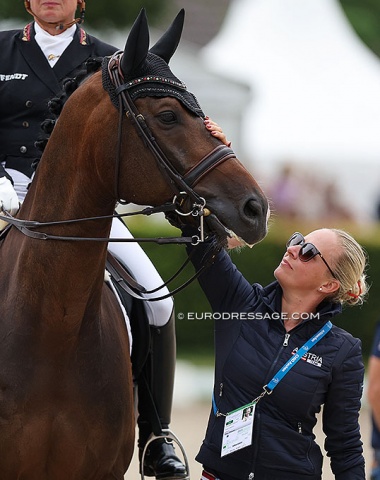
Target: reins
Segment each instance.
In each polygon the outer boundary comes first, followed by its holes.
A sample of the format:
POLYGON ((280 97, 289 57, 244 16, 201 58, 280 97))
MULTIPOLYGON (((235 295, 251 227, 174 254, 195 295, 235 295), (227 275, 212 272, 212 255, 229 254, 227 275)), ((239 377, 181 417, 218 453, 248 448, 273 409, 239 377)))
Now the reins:
POLYGON ((206 265, 204 265, 187 280, 181 285, 164 295, 151 298, 147 298, 142 295, 147 294, 149 295, 157 292, 168 286, 172 281, 176 279, 190 261, 193 251, 189 255, 185 261, 175 274, 170 277, 167 281, 155 289, 147 290, 137 282, 129 274, 117 260, 108 252, 107 255, 106 266, 111 276, 126 293, 137 299, 151 302, 158 301, 168 298, 183 290, 196 279, 199 277, 202 272, 206 269, 206 265))
MULTIPOLYGON (((34 231, 34 229, 50 226, 73 224, 82 222, 117 218, 121 218, 129 216, 142 215, 151 215, 155 213, 163 213, 176 211, 176 204, 165 204, 157 207, 147 207, 140 211, 109 215, 103 216, 89 217, 59 221, 47 222, 41 222, 16 218, 7 212, 4 212, 4 215, 0 215, 0 219, 10 224, 16 228, 26 236, 41 240, 81 241, 110 242, 150 242, 160 244, 190 243, 195 245, 203 241, 203 225, 200 232, 200 238, 196 235, 191 237, 166 237, 144 238, 120 238, 98 237, 76 237, 55 235, 34 231)), ((196 217, 200 215, 199 211, 196 207, 190 214, 196 217)), ((200 224, 204 224, 201 220, 200 224)))
MULTIPOLYGON (((43 240, 84 241, 113 242, 152 242, 158 244, 189 244, 196 245, 204 240, 203 217, 203 206, 201 211, 196 209, 189 213, 195 216, 200 215, 200 224, 199 228, 200 234, 187 237, 125 238, 77 237, 59 236, 33 231, 33 228, 39 228, 43 226, 70 224, 86 221, 113 218, 119 218, 141 214, 148 215, 176 210, 175 203, 167 204, 157 207, 148 207, 140 211, 79 219, 75 219, 63 221, 45 222, 41 222, 18 219, 14 217, 7 212, 4 215, 0 215, 0 220, 5 221, 16 228, 27 237, 43 240)), ((181 291, 199 277, 206 267, 206 265, 204 265, 184 283, 167 294, 151 298, 147 298, 142 295, 147 294, 153 294, 166 287, 180 275, 189 262, 191 254, 188 257, 177 271, 165 282, 154 289, 147 290, 132 278, 120 263, 115 260, 109 252, 107 252, 106 266, 111 276, 125 292, 137 299, 151 302, 163 300, 181 291)))

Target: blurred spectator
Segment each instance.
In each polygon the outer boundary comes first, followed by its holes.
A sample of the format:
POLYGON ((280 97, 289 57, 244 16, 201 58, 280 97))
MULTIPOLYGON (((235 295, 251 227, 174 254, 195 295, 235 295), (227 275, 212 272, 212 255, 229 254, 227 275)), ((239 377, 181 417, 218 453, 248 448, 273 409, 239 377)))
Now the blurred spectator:
POLYGON ((277 214, 292 218, 296 218, 299 213, 298 206, 300 198, 300 186, 295 174, 294 167, 289 163, 287 163, 282 166, 279 176, 275 181, 271 190, 270 195, 273 203, 274 211, 277 214))
POLYGON ((325 186, 324 195, 324 210, 323 215, 325 218, 337 220, 353 220, 354 218, 350 210, 343 203, 339 192, 335 182, 330 182, 325 186))
MULTIPOLYGON (((349 207, 348 202, 346 204, 339 189, 335 181, 326 181, 324 176, 306 165, 287 162, 282 165, 279 173, 269 189, 269 195, 272 200, 274 212, 277 216, 292 219, 311 221, 354 221, 355 217, 349 207)), ((379 200, 379 220, 380 218, 380 198, 379 200)))

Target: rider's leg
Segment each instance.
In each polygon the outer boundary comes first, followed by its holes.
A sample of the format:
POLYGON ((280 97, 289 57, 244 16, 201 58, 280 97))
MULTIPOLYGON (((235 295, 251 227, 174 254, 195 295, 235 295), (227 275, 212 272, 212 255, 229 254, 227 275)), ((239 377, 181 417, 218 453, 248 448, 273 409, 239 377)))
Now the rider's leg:
MULTIPOLYGON (((137 242, 110 242, 108 248, 111 253, 126 266, 127 271, 129 271, 138 283, 144 286, 147 290, 151 290, 163 284, 163 280, 146 254, 137 242)), ((173 309, 173 299, 171 297, 155 302, 143 302, 150 325, 161 326, 167 323, 173 309)), ((111 238, 134 238, 122 220, 117 218, 113 220, 110 235, 111 238)), ((167 288, 165 287, 154 294, 146 295, 147 298, 161 296, 169 293, 167 288)))
MULTIPOLYGON (((144 375, 146 382, 141 378, 138 384, 139 400, 138 404, 139 416, 138 420, 139 432, 139 448, 141 453, 153 429, 151 419, 151 404, 148 399, 148 394, 152 395, 157 413, 163 428, 168 428, 170 423, 173 393, 176 351, 173 300, 169 298, 156 302, 143 302, 149 320, 151 336, 149 357, 143 372, 140 376, 144 375), (148 383, 150 392, 145 389, 148 383)), ((148 290, 155 288, 163 283, 162 279, 141 247, 135 242, 122 243, 116 242, 110 242, 109 249, 127 268, 137 281, 148 290)), ((173 445, 161 440, 156 440, 149 445, 144 464, 144 474, 148 476, 154 476, 158 479, 168 479, 173 480, 186 478, 186 468, 175 454, 173 445)), ((124 222, 116 219, 112 222, 111 238, 125 238, 132 237, 124 222)), ((151 296, 165 295, 169 291, 165 288, 151 296)))
MULTIPOLYGON (((174 381, 176 348, 175 343, 175 334, 174 311, 168 323, 161 327, 150 327, 151 335, 150 353, 144 369, 140 376, 138 383, 139 401, 138 405, 139 415, 138 421, 139 431, 139 453, 141 458, 142 452, 152 431, 152 424, 154 425, 154 414, 148 395, 152 395, 158 418, 163 429, 168 429, 170 424, 174 381), (147 384, 150 389, 147 391, 147 384)), ((161 439, 153 441, 148 445, 144 459, 144 476, 154 476, 158 479, 188 479, 186 469, 175 453, 173 444, 161 439)))
POLYGON ((27 188, 32 179, 28 177, 28 176, 21 172, 17 170, 6 168, 6 172, 12 177, 14 183, 14 187, 18 197, 20 203, 23 203, 24 200, 27 192, 27 188))

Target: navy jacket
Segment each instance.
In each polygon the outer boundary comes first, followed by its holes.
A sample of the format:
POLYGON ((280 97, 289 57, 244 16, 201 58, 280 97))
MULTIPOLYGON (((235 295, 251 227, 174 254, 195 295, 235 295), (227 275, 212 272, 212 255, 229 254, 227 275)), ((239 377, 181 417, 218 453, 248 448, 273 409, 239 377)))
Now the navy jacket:
MULTIPOLYGON (((312 430, 316 424, 316 415, 323 405, 323 428, 326 435, 325 449, 331 458, 331 466, 337 480, 365 480, 363 455, 358 420, 363 385, 364 369, 361 352, 361 342, 342 329, 334 327, 291 369, 270 395, 265 395, 256 406, 252 445, 223 457, 220 456, 224 417, 218 417, 211 411, 205 439, 196 458, 202 464, 225 480, 321 480, 322 454, 312 430)), ((214 259, 214 263, 200 276, 199 281, 217 318, 224 312, 224 319, 215 320, 215 374, 214 397, 216 405, 221 413, 227 413, 247 404, 263 392, 263 388, 298 348, 302 347, 331 317, 341 312, 341 306, 337 304, 320 304, 319 319, 308 319, 287 333, 280 318, 282 291, 277 281, 264 288, 258 284, 251 285, 236 268, 224 249, 214 259)), ((192 260, 197 270, 204 262, 205 244, 196 246, 192 260)))
POLYGON ((106 56, 115 52, 116 48, 103 42, 88 34, 83 29, 78 27, 73 40, 53 68, 49 66, 48 61, 35 40, 34 23, 30 23, 22 30, 0 31, 0 177, 6 174, 1 165, 18 170, 29 176, 33 173, 32 164, 35 159, 40 157, 41 153, 34 145, 35 141, 41 137, 40 123, 49 115, 47 105, 49 100, 60 92, 62 88, 62 81, 68 77, 73 77, 87 59, 91 57, 106 56))

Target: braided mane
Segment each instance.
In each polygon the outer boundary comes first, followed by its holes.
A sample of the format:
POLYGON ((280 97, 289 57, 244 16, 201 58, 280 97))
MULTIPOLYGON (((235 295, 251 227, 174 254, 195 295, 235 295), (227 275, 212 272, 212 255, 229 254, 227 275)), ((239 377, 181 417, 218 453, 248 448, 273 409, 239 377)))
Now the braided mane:
MULTIPOLYGON (((35 146, 42 152, 44 151, 59 116, 66 102, 75 90, 88 78, 98 71, 102 65, 103 57, 91 57, 85 62, 77 73, 75 77, 64 79, 62 86, 62 91, 59 93, 48 102, 49 115, 41 124, 42 133, 39 139, 35 142, 35 146)), ((39 162, 39 159, 33 163, 33 168, 36 169, 39 162)))

